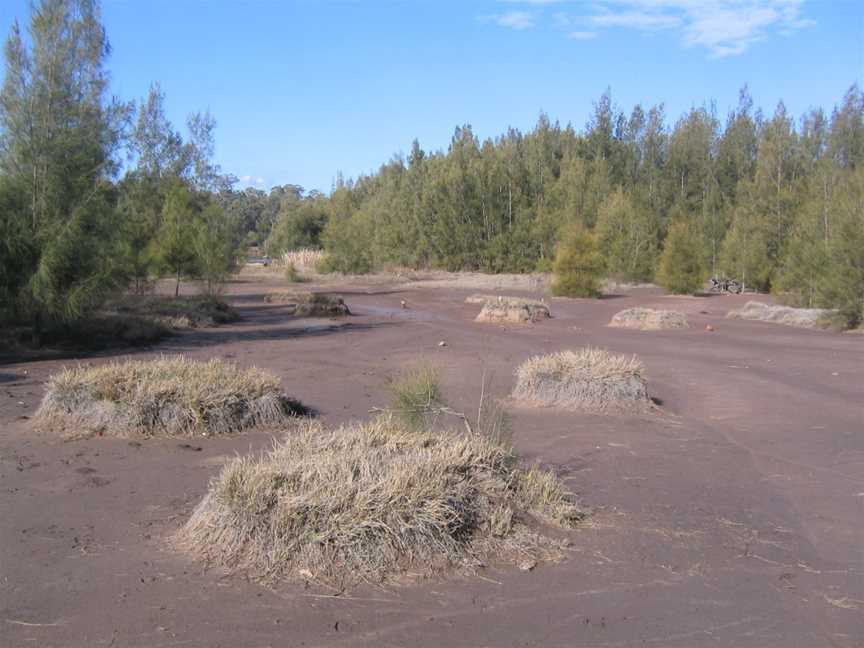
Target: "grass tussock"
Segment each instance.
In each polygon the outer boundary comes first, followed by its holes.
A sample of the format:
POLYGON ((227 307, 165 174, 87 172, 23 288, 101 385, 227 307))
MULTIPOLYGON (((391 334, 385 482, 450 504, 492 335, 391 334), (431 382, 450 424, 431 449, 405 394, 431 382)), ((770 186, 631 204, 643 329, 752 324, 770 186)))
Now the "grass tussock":
POLYGON ((689 328, 686 315, 682 312, 669 310, 658 310, 640 307, 636 307, 621 311, 615 314, 610 322, 609 327, 623 328, 647 331, 689 328))
POLYGON ((778 305, 772 305, 755 301, 748 301, 743 308, 731 311, 725 316, 728 318, 768 322, 801 328, 818 329, 829 328, 832 324, 831 319, 833 311, 826 309, 816 309, 796 308, 778 305))
POLYGON ((562 544, 535 531, 537 521, 569 529, 585 516, 583 511, 555 474, 536 468, 522 468, 514 450, 487 437, 446 431, 415 431, 391 416, 383 417, 330 430, 312 422, 291 433, 264 456, 239 458, 226 465, 177 537, 178 545, 207 563, 244 571, 261 579, 311 580, 343 587, 364 581, 379 583, 406 573, 432 575, 451 569, 472 571, 490 561, 556 560, 563 555, 562 544))
POLYGON ((642 363, 635 356, 617 355, 602 349, 587 347, 574 351, 566 351, 533 357, 524 362, 516 371, 517 381, 512 395, 516 399, 530 404, 563 407, 592 411, 633 411, 646 410, 651 407, 642 363))
POLYGON ((407 427, 417 430, 427 428, 433 425, 436 417, 436 412, 443 404, 438 371, 433 365, 422 363, 404 371, 393 380, 389 386, 391 394, 391 408, 395 416, 407 427))
POLYGON ((531 323, 551 317, 551 311, 545 303, 529 299, 515 297, 484 295, 473 295, 466 298, 466 303, 482 303, 483 307, 475 320, 479 322, 490 322, 531 323))
POLYGON ((305 292, 301 293, 295 292, 273 292, 265 295, 265 301, 269 303, 282 303, 295 305, 293 315, 300 317, 338 317, 350 315, 350 310, 341 297, 334 296, 321 293, 305 292))
POLYGON ((165 356, 151 361, 120 361, 94 367, 81 366, 65 369, 49 379, 45 396, 36 415, 36 423, 40 428, 60 431, 71 437, 99 435, 114 436, 157 435, 228 434, 259 425, 284 423, 289 417, 305 412, 302 404, 284 395, 278 378, 257 368, 242 369, 233 364, 216 359, 205 362, 191 360, 181 356, 165 356))
POLYGON ((299 249, 285 252, 279 257, 278 262, 281 265, 287 267, 292 266, 297 270, 301 272, 315 272, 318 264, 322 262, 326 255, 323 250, 313 249, 299 249))
POLYGON ((234 322, 240 319, 239 313, 224 301, 209 296, 189 297, 139 296, 129 295, 108 305, 105 309, 125 316, 153 322, 168 329, 177 330, 214 327, 223 324, 234 322))

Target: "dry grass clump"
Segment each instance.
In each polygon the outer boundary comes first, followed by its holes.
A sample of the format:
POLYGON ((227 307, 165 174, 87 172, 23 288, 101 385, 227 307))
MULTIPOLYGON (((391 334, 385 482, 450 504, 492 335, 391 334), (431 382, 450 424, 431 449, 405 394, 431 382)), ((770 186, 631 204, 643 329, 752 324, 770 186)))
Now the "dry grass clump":
POLYGON ((762 302, 748 301, 743 308, 731 311, 725 316, 728 318, 770 322, 802 328, 826 328, 830 325, 830 321, 833 311, 826 309, 809 309, 767 304, 762 302))
POLYGON ((336 317, 350 315, 350 311, 342 298, 321 293, 308 292, 304 293, 290 292, 273 292, 265 295, 265 302, 295 304, 294 315, 300 317, 336 317))
POLYGON ((178 544, 206 562, 244 571, 263 579, 313 580, 343 587, 363 581, 381 582, 404 573, 431 575, 451 568, 473 570, 491 560, 519 561, 560 558, 563 544, 531 529, 534 520, 570 528, 586 515, 561 483, 552 473, 535 468, 522 469, 513 450, 484 436, 444 431, 415 431, 403 425, 394 417, 384 415, 371 421, 328 430, 312 422, 289 434, 266 455, 234 459, 211 483, 209 491, 177 536, 178 544))
POLYGON ((130 296, 130 295, 108 305, 107 310, 131 317, 135 317, 151 321, 170 329, 177 330, 212 327, 237 321, 241 318, 237 311, 222 300, 204 296, 198 297, 130 296))
POLYGON ((279 258, 279 264, 285 267, 293 266, 298 270, 302 272, 314 272, 319 263, 324 259, 326 255, 325 251, 317 249, 298 249, 285 252, 279 258))
POLYGON ((473 295, 466 298, 466 303, 483 303, 483 308, 475 320, 481 322, 509 322, 518 323, 533 322, 551 317, 550 310, 545 303, 523 298, 486 295, 473 295))
POLYGON ((47 384, 47 390, 36 416, 37 425, 42 428, 56 429, 74 437, 106 434, 112 436, 153 435, 230 434, 256 425, 282 423, 289 417, 305 411, 302 404, 284 395, 278 378, 257 368, 241 369, 235 365, 216 359, 205 362, 191 360, 181 356, 164 356, 156 360, 115 362, 95 367, 77 366, 52 375, 47 384))
POLYGON ((602 349, 587 347, 574 351, 566 351, 533 357, 524 362, 516 371, 517 381, 512 396, 517 399, 531 404, 560 406, 591 411, 626 410, 642 410, 650 408, 651 402, 648 394, 643 365, 636 357, 614 354, 602 349))
POLYGON ((659 330, 688 328, 687 316, 683 312, 668 310, 658 310, 640 307, 635 307, 615 313, 608 326, 612 327, 642 330, 659 330))

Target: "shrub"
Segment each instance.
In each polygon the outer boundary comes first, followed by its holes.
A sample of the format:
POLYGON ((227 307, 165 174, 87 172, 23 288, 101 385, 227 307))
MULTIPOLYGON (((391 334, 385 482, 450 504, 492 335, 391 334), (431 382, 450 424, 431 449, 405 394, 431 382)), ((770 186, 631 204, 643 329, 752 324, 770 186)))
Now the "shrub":
POLYGON ((352 424, 330 431, 313 422, 288 435, 271 452, 259 457, 238 458, 226 465, 177 537, 178 545, 205 562, 243 571, 262 579, 316 580, 342 587, 363 581, 380 582, 407 571, 429 575, 448 569, 473 570, 489 561, 517 561, 561 558, 563 543, 538 534, 532 528, 532 518, 563 527, 573 527, 585 514, 555 475, 537 468, 520 468, 517 455, 509 448, 484 436, 442 431, 414 431, 388 415, 363 424, 352 424))
POLYGON ((552 294, 570 297, 598 297, 601 293, 600 283, 604 272, 604 263, 592 234, 580 226, 573 226, 565 231, 557 247, 553 267, 554 279, 551 286, 552 294))
POLYGON ((513 393, 513 398, 532 404, 560 406, 591 411, 616 410, 645 410, 651 405, 641 362, 634 356, 616 355, 602 349, 586 347, 576 351, 567 351, 532 357, 520 365, 516 372, 517 380, 513 393))
POLYGON ((693 227, 683 220, 675 223, 671 226, 666 238, 660 260, 657 276, 657 282, 672 294, 693 294, 701 288, 705 280, 706 274, 701 258, 699 241, 693 227))
POLYGON ((689 327, 686 315, 682 312, 669 310, 657 310, 640 307, 635 307, 618 312, 613 317, 608 326, 612 327, 645 330, 680 329, 689 327))
POLYGON ((190 360, 182 356, 164 356, 156 360, 115 362, 95 367, 77 366, 52 375, 47 384, 47 390, 36 416, 37 425, 42 428, 56 428, 71 436, 108 435, 112 436, 153 435, 228 434, 261 424, 276 424, 305 411, 301 403, 284 395, 277 377, 256 368, 244 369, 217 359, 204 362, 190 360))
POLYGON ((401 373, 389 386, 392 396, 391 407, 397 417, 403 424, 412 429, 422 429, 431 427, 437 415, 434 411, 443 404, 440 387, 438 371, 432 365, 420 364, 401 373))
POLYGON ((286 267, 285 272, 285 276, 286 280, 290 283, 300 283, 305 281, 304 277, 300 274, 296 267, 293 263, 289 263, 286 267))

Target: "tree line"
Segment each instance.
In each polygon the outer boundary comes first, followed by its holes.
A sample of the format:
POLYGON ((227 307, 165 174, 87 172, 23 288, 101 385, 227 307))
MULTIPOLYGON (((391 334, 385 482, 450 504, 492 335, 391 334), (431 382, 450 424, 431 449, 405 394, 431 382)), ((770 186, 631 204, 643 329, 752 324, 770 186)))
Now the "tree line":
POLYGON ((32 6, 27 40, 16 21, 5 45, 5 74, 0 96, 0 320, 31 324, 37 339, 43 326, 80 319, 99 306, 113 292, 131 287, 142 292, 155 275, 176 276, 178 293, 181 277, 201 279, 211 294, 233 269, 243 232, 235 217, 225 209, 219 197, 231 188, 233 180, 212 163, 215 122, 208 112, 189 115, 185 138, 165 116, 163 91, 154 83, 143 102, 124 102, 111 95, 105 61, 111 50, 95 0, 43 0, 32 6))
POLYGON ((750 288, 775 292, 798 305, 841 308, 852 324, 861 320, 864 285, 864 93, 854 84, 830 114, 817 107, 795 120, 781 102, 769 117, 756 108, 746 86, 741 90, 737 106, 722 122, 711 105, 693 108, 669 126, 663 105, 634 107, 628 114, 615 106, 608 90, 594 105, 593 114, 582 131, 553 122, 542 112, 534 129, 524 134, 512 128, 501 136, 480 141, 469 125, 457 127, 446 151, 425 152, 415 139, 407 156, 396 155, 375 173, 350 181, 337 180, 330 196, 315 195, 284 202, 266 244, 272 252, 309 245, 326 248, 328 269, 360 273, 388 265, 493 272, 550 271, 561 241, 568 238, 596 248, 602 259, 602 272, 627 281, 660 281, 675 291, 692 291, 712 275, 735 278, 750 288), (584 228, 591 240, 572 235, 572 227, 584 228))
MULTIPOLYGON (((215 121, 208 112, 189 115, 183 134, 165 117, 165 95, 156 83, 139 103, 113 97, 105 67, 110 48, 96 0, 41 0, 32 7, 28 39, 15 23, 5 45, 5 74, 0 95, 0 320, 28 323, 36 333, 49 323, 85 317, 116 290, 145 290, 155 277, 171 276, 177 292, 183 278, 195 278, 212 294, 235 268, 240 249, 260 244, 272 255, 302 247, 325 248, 324 271, 365 272, 390 265, 494 272, 566 271, 584 275, 584 293, 596 293, 599 274, 631 281, 659 281, 673 291, 693 291, 710 275, 724 275, 801 305, 839 308, 850 324, 861 322, 864 294, 864 93, 853 85, 830 113, 816 107, 796 120, 780 103, 769 117, 756 108, 745 86, 736 107, 722 122, 711 105, 693 108, 670 125, 662 105, 620 110, 607 90, 594 105, 592 116, 582 130, 541 117, 527 134, 512 128, 498 137, 480 140, 469 125, 457 127, 446 150, 426 151, 414 140, 407 155, 395 155, 376 172, 345 181, 340 175, 327 195, 293 185, 236 191, 236 180, 213 163, 215 121)), ((563 277, 557 284, 574 294, 582 284, 563 277)))

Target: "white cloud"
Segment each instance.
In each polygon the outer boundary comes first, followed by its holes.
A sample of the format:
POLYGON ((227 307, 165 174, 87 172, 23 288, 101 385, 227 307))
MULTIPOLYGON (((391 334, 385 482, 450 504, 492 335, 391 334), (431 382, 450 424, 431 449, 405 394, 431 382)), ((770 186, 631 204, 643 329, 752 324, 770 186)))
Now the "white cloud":
MULTIPOLYGON (((583 40, 595 38, 600 30, 623 29, 652 34, 667 34, 677 38, 687 47, 705 49, 715 58, 742 54, 754 44, 776 35, 789 36, 816 23, 803 15, 804 0, 594 0, 590 2, 571 1, 569 6, 580 10, 580 14, 558 10, 551 14, 551 21, 572 39, 583 40)), ((485 18, 501 26, 521 30, 533 28, 542 16, 540 5, 566 5, 567 0, 503 0, 507 3, 533 7, 534 11, 514 10, 485 18)))
POLYGON ((525 11, 509 11, 495 17, 495 21, 499 26, 506 27, 517 30, 522 30, 534 27, 535 23, 533 14, 525 11))
POLYGON ((263 177, 250 175, 242 175, 238 178, 240 183, 247 186, 253 186, 257 188, 264 188, 265 184, 265 180, 263 177))
POLYGON ((802 15, 803 0, 600 0, 595 12, 582 19, 597 28, 621 28, 653 33, 664 31, 676 34, 686 46, 706 48, 714 58, 740 54, 754 44, 776 34, 787 36, 815 23, 802 15))

